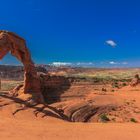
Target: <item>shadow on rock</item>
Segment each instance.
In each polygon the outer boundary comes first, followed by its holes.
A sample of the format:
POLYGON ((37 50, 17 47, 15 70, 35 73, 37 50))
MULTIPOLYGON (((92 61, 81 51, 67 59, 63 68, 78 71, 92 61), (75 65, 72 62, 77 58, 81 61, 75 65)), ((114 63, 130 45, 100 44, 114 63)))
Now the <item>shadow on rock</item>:
POLYGON ((61 95, 70 88, 72 81, 72 79, 67 78, 63 76, 56 76, 44 75, 40 75, 41 78, 42 92, 43 95, 46 103, 50 104, 61 101, 61 95))

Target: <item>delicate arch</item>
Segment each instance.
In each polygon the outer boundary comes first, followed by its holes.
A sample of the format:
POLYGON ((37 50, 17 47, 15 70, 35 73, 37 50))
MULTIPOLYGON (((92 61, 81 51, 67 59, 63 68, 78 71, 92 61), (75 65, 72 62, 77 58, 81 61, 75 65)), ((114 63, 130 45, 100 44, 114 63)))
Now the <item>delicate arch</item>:
POLYGON ((21 92, 26 94, 32 94, 35 98, 36 100, 40 101, 42 97, 41 92, 41 86, 39 78, 37 75, 37 72, 34 64, 31 58, 30 52, 29 51, 27 47, 26 48, 26 43, 24 39, 15 34, 15 33, 7 31, 0 31, 0 59, 2 59, 6 54, 10 52, 10 53, 18 59, 22 63, 23 63, 25 71, 24 76, 24 85, 21 92))

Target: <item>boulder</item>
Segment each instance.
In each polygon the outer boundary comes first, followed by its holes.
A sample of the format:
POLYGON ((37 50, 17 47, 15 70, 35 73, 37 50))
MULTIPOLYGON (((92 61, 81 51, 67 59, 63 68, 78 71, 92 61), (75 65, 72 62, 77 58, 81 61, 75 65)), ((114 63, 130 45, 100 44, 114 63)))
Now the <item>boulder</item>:
POLYGON ((137 86, 140 82, 140 79, 138 74, 137 73, 131 81, 130 86, 135 87, 133 86, 137 86))

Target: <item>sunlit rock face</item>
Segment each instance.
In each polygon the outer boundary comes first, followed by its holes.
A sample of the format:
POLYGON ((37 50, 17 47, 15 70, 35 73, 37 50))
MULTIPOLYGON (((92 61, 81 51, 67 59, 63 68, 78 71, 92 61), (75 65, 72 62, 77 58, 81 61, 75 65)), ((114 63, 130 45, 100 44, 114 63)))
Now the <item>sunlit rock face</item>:
POLYGON ((24 68, 24 83, 23 87, 18 90, 18 94, 23 94, 21 93, 28 94, 29 94, 33 96, 36 101, 41 102, 43 100, 41 92, 41 85, 38 75, 37 77, 37 72, 34 64, 31 58, 30 52, 26 46, 26 44, 25 40, 14 33, 7 31, 0 31, 0 59, 2 59, 6 54, 10 52, 13 56, 15 56, 22 64, 23 62, 24 68))
POLYGON ((132 87, 137 86, 140 82, 140 78, 138 74, 136 74, 133 79, 132 79, 130 84, 132 87))

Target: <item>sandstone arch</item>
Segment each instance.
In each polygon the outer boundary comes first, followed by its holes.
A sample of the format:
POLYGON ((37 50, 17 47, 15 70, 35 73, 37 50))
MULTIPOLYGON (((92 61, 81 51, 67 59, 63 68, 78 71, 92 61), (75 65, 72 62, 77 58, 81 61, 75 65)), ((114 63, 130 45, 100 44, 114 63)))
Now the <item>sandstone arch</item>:
POLYGON ((18 94, 22 94, 22 93, 27 95, 31 95, 37 102, 42 102, 43 100, 43 98, 41 92, 41 85, 39 77, 37 76, 37 72, 35 68, 35 66, 33 62, 29 51, 27 47, 26 48, 26 43, 24 39, 15 34, 15 33, 7 31, 0 31, 0 59, 2 59, 6 54, 10 52, 10 53, 18 59, 22 63, 23 63, 25 71, 24 76, 24 84, 22 88, 19 88, 18 94))

